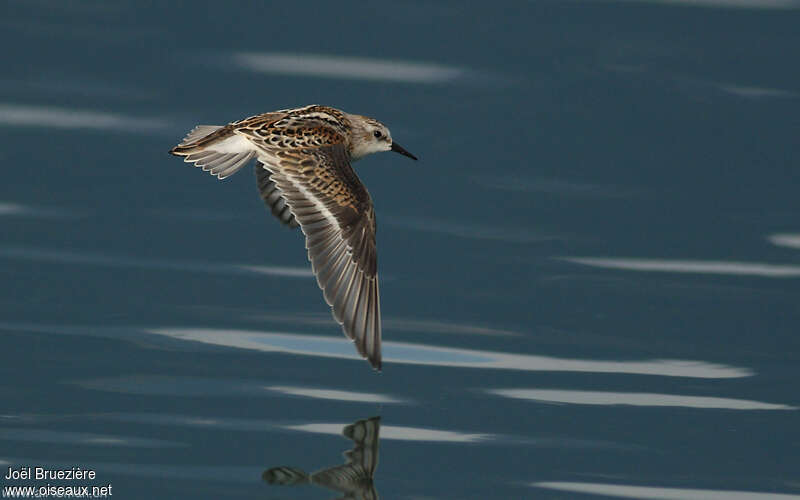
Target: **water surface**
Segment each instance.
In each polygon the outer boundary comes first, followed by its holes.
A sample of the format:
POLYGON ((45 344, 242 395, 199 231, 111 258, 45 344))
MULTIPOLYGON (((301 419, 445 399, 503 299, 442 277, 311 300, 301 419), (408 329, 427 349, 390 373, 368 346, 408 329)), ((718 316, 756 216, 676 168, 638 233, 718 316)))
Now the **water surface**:
POLYGON ((793 1, 547 1, 492 3, 447 2, 228 4, 213 3, 59 2, 6 2, 0 21, 5 50, 0 85, 0 228, 0 466, 90 467, 118 498, 569 498, 800 498, 800 399, 795 384, 800 376, 800 210, 796 183, 800 154, 800 3, 793 1), (372 156, 356 165, 376 204, 385 346, 384 372, 374 373, 335 326, 312 276, 300 234, 279 226, 264 208, 247 170, 222 183, 165 153, 196 124, 221 124, 260 112, 320 102, 379 118, 420 162, 389 154, 372 156))

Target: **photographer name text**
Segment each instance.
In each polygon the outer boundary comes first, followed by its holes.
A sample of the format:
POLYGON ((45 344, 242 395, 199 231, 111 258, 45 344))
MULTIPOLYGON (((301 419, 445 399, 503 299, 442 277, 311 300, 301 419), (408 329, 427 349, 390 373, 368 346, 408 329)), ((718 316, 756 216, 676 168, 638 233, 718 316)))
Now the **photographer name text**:
POLYGON ((7 480, 67 480, 92 480, 96 478, 96 472, 91 469, 83 469, 79 467, 74 467, 63 469, 50 469, 43 467, 24 467, 14 468, 9 466, 4 478, 7 480))

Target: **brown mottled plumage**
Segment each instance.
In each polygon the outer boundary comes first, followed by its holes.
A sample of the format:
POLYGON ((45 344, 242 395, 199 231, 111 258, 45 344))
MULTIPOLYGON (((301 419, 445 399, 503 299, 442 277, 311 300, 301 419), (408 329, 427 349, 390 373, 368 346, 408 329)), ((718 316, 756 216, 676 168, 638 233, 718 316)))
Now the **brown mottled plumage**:
POLYGON ((355 342, 359 353, 377 369, 381 369, 381 327, 375 235, 375 215, 370 195, 349 164, 371 153, 390 150, 417 159, 391 140, 390 131, 382 123, 370 118, 346 113, 331 107, 313 105, 253 116, 224 126, 198 126, 189 133, 183 142, 170 151, 221 179, 228 177, 256 158, 256 178, 261 197, 277 218, 290 227, 300 226, 306 237, 306 245, 314 273, 335 318, 343 327, 344 333, 355 342))

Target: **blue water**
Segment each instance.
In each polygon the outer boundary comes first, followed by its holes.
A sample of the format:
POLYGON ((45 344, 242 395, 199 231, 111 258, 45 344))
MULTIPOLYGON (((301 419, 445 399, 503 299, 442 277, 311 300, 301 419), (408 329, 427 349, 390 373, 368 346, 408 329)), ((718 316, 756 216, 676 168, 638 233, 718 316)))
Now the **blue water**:
MULTIPOLYGON (((586 498, 800 498, 800 196, 800 2, 764 0, 632 1, 223 3, 61 1, 5 1, 0 13, 0 165, 0 473, 11 467, 82 468, 97 472, 94 481, 51 482, 71 486, 113 485, 113 498, 586 498), (300 232, 283 229, 264 208, 248 170, 222 183, 166 154, 194 125, 224 123, 262 112, 318 102, 378 118, 419 162, 388 153, 370 157, 355 165, 376 203, 385 348, 384 371, 375 374, 342 335, 311 276, 300 232), (357 484, 332 484, 321 471, 341 465, 361 479, 357 484), (372 438, 357 434, 374 424, 372 438)), ((43 481, 0 479, 2 485, 42 486, 43 481)))

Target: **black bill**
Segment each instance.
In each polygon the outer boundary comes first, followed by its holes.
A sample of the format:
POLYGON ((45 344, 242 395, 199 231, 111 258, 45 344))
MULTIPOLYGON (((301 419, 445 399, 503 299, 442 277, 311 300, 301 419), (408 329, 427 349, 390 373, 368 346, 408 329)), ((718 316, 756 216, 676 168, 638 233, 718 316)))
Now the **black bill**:
POLYGON ((410 158, 414 160, 418 160, 417 158, 395 142, 392 142, 391 150, 395 152, 399 153, 410 158))

